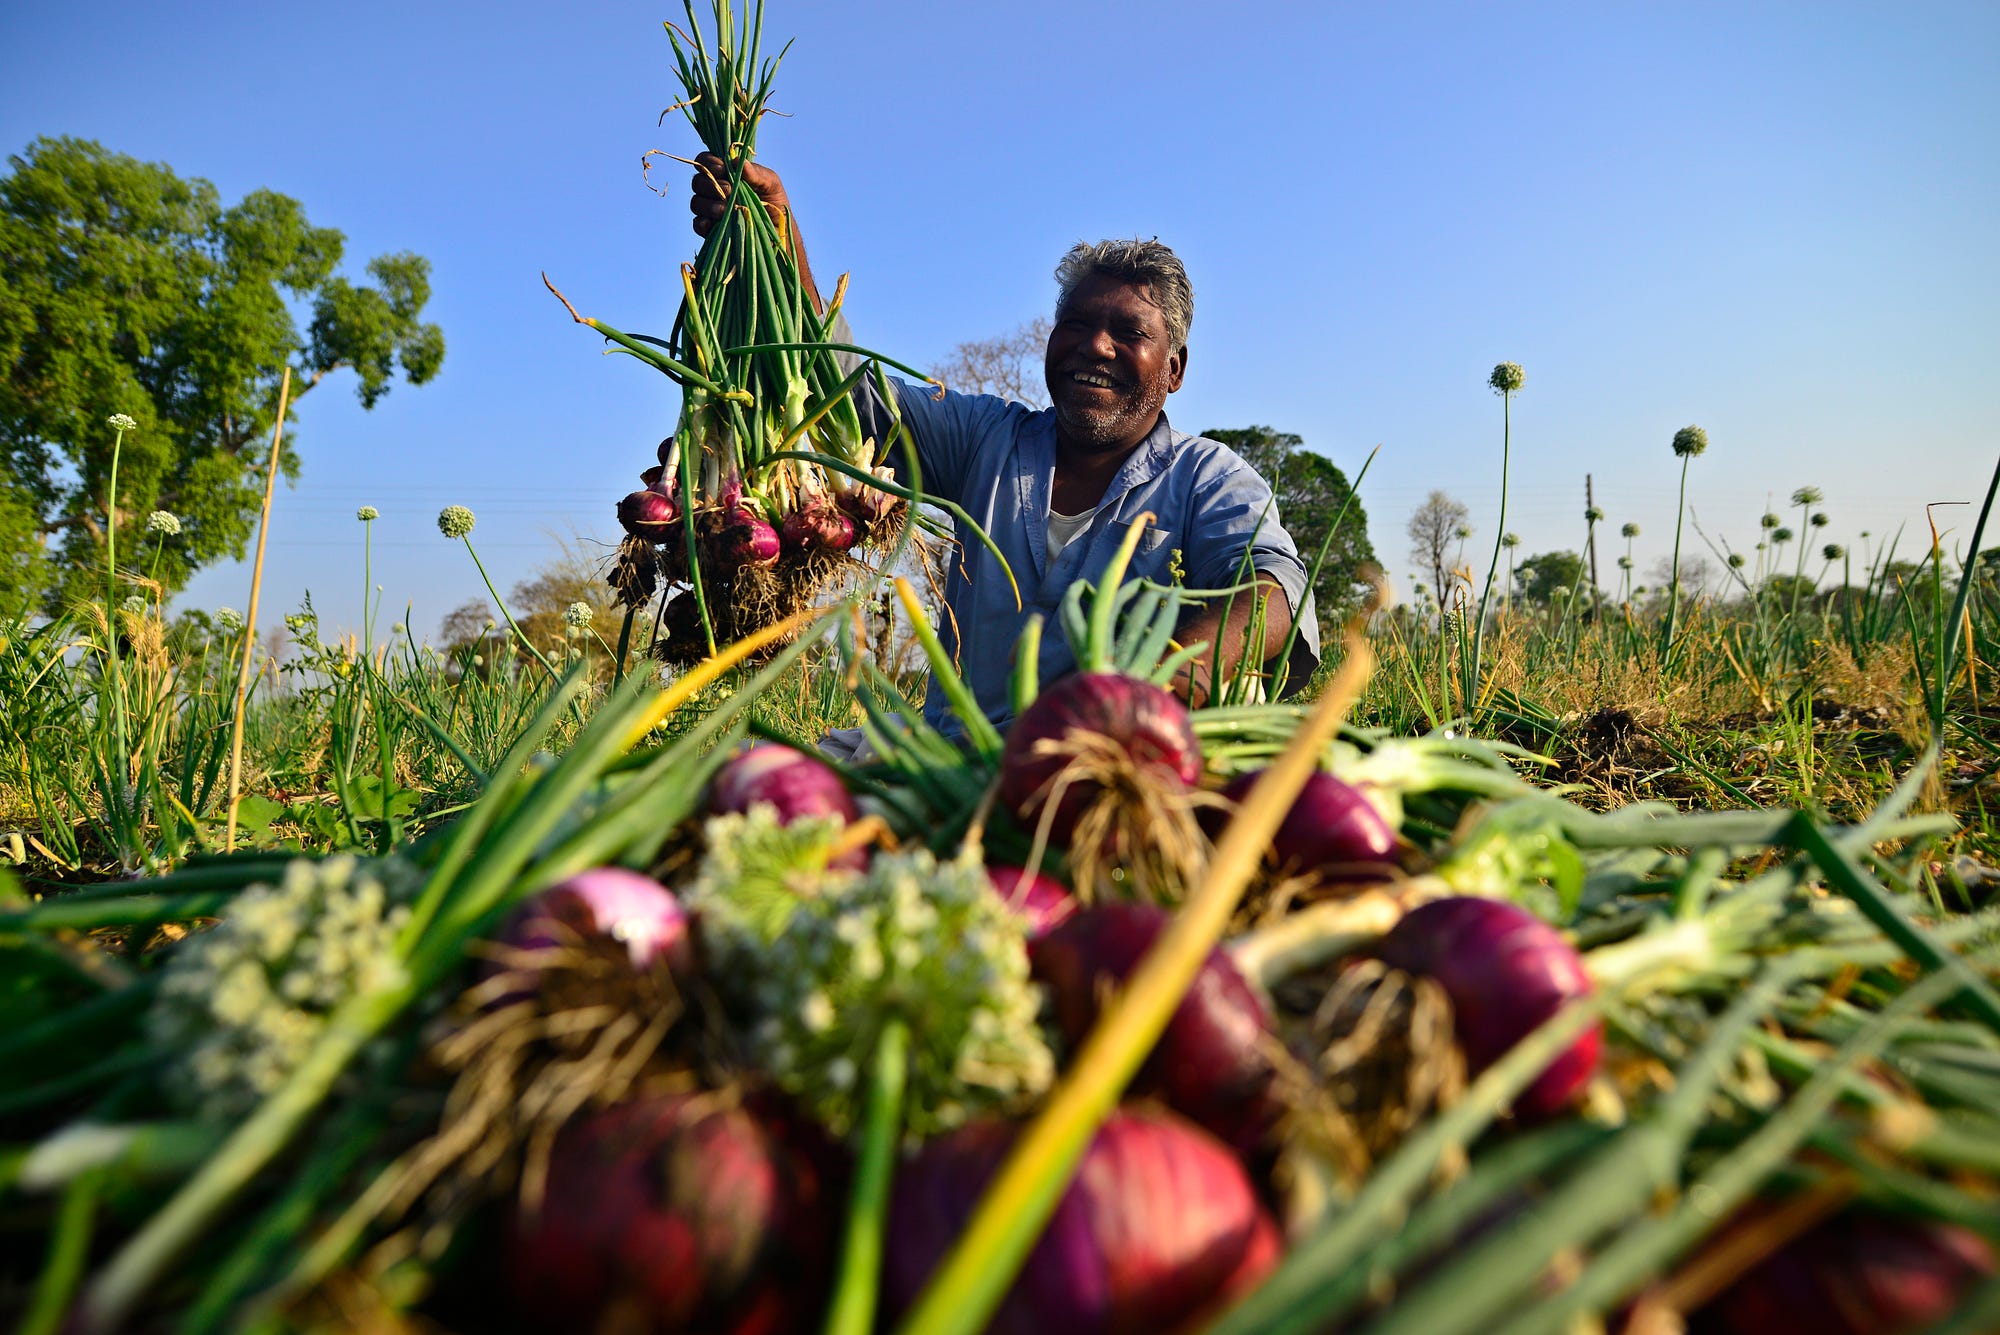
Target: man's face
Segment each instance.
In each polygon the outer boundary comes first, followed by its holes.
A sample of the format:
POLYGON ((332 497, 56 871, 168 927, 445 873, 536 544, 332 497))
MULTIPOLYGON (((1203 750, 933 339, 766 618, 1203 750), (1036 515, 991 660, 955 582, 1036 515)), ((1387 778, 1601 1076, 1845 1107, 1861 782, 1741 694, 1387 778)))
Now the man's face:
POLYGON ((1168 395, 1180 388, 1186 364, 1186 349, 1173 350, 1163 313, 1145 286, 1100 273, 1083 278, 1059 309, 1045 355, 1045 377, 1064 443, 1092 454, 1131 448, 1153 430, 1168 395))

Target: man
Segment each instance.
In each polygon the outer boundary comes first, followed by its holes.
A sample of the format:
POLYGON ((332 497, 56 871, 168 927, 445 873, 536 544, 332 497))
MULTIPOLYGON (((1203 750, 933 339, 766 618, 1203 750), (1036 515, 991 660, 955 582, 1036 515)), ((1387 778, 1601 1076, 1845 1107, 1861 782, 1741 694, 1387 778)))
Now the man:
MULTIPOLYGON (((1183 620, 1176 639, 1219 647, 1181 672, 1175 691, 1198 706, 1207 699, 1218 669, 1225 680, 1246 655, 1265 665, 1283 649, 1296 617, 1300 626, 1287 681, 1296 689, 1318 664, 1319 642, 1303 561, 1279 521, 1268 484, 1226 446, 1173 430, 1164 413, 1165 398, 1182 387, 1193 293, 1179 258, 1157 240, 1078 244, 1057 268, 1059 295, 1044 367, 1052 408, 1039 411, 997 397, 951 393, 934 400, 930 387, 890 381, 914 441, 923 491, 961 504, 999 545, 1020 586, 1020 606, 998 559, 963 533, 946 571, 943 636, 983 711, 1000 724, 1007 719, 1014 643, 1028 615, 1039 612, 1049 625, 1039 656, 1043 683, 1075 669, 1077 660, 1054 622, 1063 595, 1077 579, 1098 580, 1138 515, 1153 514, 1130 565, 1130 575, 1196 589, 1221 589, 1244 580, 1245 556, 1266 601, 1262 642, 1250 644, 1256 598, 1239 594, 1225 613, 1223 598, 1199 606, 1183 620)), ((787 236, 809 292, 818 295, 782 182, 770 169, 751 163, 743 175, 787 236)), ((694 230, 704 237, 724 213, 726 172, 719 158, 698 157, 691 201, 694 230)), ((864 425, 877 440, 887 439, 892 420, 875 387, 855 392, 864 425)), ((925 717, 948 733, 960 731, 939 690, 926 693, 925 717)), ((908 460, 890 460, 907 481, 908 460)))

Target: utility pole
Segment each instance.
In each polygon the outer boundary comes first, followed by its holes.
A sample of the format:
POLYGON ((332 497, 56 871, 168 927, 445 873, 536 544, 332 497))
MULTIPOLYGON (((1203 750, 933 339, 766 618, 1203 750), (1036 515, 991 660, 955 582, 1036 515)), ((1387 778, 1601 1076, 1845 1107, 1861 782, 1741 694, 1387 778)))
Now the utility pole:
MULTIPOLYGON (((1588 527, 1588 558, 1592 585, 1594 591, 1602 589, 1598 576, 1597 556, 1595 544, 1595 525, 1591 523, 1588 527)), ((1594 508, 1594 500, 1592 474, 1586 473, 1586 508, 1594 508)))

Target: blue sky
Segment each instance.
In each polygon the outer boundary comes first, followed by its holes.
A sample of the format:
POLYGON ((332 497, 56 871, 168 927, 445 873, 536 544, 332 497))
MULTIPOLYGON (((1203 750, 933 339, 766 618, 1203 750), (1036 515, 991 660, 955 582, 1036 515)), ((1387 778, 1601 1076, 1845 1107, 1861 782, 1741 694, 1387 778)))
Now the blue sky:
MULTIPOLYGON (((1688 490, 1705 528, 1747 546, 1765 505, 1808 483, 1826 491, 1830 541, 1922 529, 1926 501, 1978 499, 2000 449, 2000 153, 2000 8, 1989 4, 1139 6, 1084 0, 999 6, 770 2, 766 33, 794 34, 762 153, 788 180, 821 279, 851 271, 850 312, 865 343, 921 364, 1045 309, 1055 257, 1080 236, 1156 234, 1183 253, 1197 288, 1189 380, 1168 411, 1182 429, 1264 423, 1295 432, 1349 470, 1383 447, 1361 491, 1377 548, 1407 592, 1406 517, 1432 486, 1471 505, 1482 571, 1498 498, 1500 406, 1483 382, 1496 360, 1522 362, 1509 527, 1529 552, 1580 545, 1586 472, 1612 525, 1639 521, 1642 570, 1670 547, 1678 473, 1668 440, 1690 421, 1711 433, 1688 490)), ((640 153, 693 150, 685 123, 654 119, 676 97, 661 5, 351 4, 340 9, 76 0, 0 11, 0 148, 19 153, 36 134, 74 134, 215 182, 228 200, 270 186, 348 235, 349 272, 388 249, 427 254, 449 352, 440 379, 361 411, 349 376, 327 382, 300 406, 301 480, 277 499, 263 617, 271 625, 310 587, 328 623, 353 623, 360 609, 358 504, 378 506, 375 571, 392 614, 411 601, 420 632, 481 588, 469 561, 432 526, 441 505, 471 505, 480 552, 503 589, 532 572, 560 534, 613 542, 612 509, 674 419, 674 387, 628 359, 605 359, 539 285, 546 268, 585 312, 638 331, 670 324, 679 262, 693 253, 679 167, 663 200, 643 188, 640 153)), ((184 601, 244 606, 248 569, 230 565, 199 576, 184 601)))

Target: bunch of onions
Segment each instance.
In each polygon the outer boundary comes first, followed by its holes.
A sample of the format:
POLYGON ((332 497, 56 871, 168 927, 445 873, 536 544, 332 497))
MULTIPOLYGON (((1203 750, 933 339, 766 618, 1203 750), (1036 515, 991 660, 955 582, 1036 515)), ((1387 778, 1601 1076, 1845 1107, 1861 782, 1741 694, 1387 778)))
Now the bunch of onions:
MULTIPOLYGON (((1157 1093, 1173 1108, 1239 1151, 1247 1154, 1257 1148, 1278 1112, 1273 1090, 1275 1073, 1267 1046, 1272 1040, 1271 1014, 1223 949, 1212 948, 1136 1080, 1135 1090, 1157 1093)), ((1029 945, 1033 974, 1048 986, 1057 1024, 1071 1045, 1079 1044, 1096 1023, 1102 997, 1133 974, 1172 919, 1167 910, 1141 904, 1107 903, 1082 909, 1029 945)))
MULTIPOLYGON (((1397 833, 1368 795, 1332 774, 1317 771, 1310 775, 1273 837, 1265 858, 1281 875, 1308 875, 1334 882, 1375 879, 1396 862, 1397 833)), ((1260 769, 1238 775, 1222 791, 1230 812, 1238 809, 1264 771, 1260 769)), ((1204 824, 1213 839, 1221 834, 1223 812, 1204 812, 1204 824)))
POLYGON ((794 1193, 802 1168, 749 1112, 708 1094, 671 1094, 625 1103, 571 1122, 554 1142, 539 1208, 519 1207, 508 1227, 504 1281, 521 1312, 539 1329, 558 1331, 605 1328, 657 1331, 743 1327, 743 1319, 770 1311, 770 1285, 796 1285, 797 1277, 774 1263, 799 1202, 794 1193))
MULTIPOLYGON (((1482 1071, 1570 1001, 1593 991, 1583 958, 1554 928, 1515 904, 1485 898, 1457 897, 1431 901, 1410 912, 1379 943, 1374 954, 1389 967, 1435 981, 1449 998, 1455 1035, 1471 1075, 1482 1071)), ((1548 1065, 1514 1103, 1517 1114, 1538 1118, 1557 1112, 1580 1092, 1597 1068, 1602 1041, 1601 1026, 1593 1023, 1548 1065)))
POLYGON ((987 867, 987 873, 994 890, 1008 906, 1025 921, 1028 941, 1036 941, 1071 916, 1076 910, 1076 902, 1064 887, 1047 875, 1017 867, 1001 865, 987 867))
POLYGON ((1994 1249, 1976 1234, 1958 1226, 1849 1210, 1817 1225, 1760 1261, 1706 1307, 1690 1315, 1688 1330, 1696 1335, 1753 1335, 1782 1330, 1812 1331, 1816 1335, 1905 1335, 1929 1329, 1953 1313, 1970 1287, 1996 1270, 1994 1249))
MULTIPOLYGON (((669 25, 682 87, 681 108, 704 149, 723 164, 712 176, 728 203, 692 263, 681 265, 682 303, 667 338, 631 335, 569 309, 572 316, 681 385, 683 401, 674 432, 659 450, 663 481, 650 489, 672 505, 634 493, 619 504, 619 518, 641 549, 620 551, 624 565, 652 562, 674 591, 662 617, 673 632, 654 648, 669 661, 692 662, 809 604, 840 564, 827 558, 892 532, 884 517, 904 501, 883 491, 889 444, 867 432, 851 393, 865 373, 879 377, 887 411, 898 411, 882 368, 890 365, 921 380, 922 372, 869 353, 853 368, 849 349, 831 342, 845 283, 825 309, 806 280, 791 217, 771 212, 739 175, 753 158, 780 59, 762 54, 762 4, 738 7, 716 0, 708 35, 688 3, 688 31, 669 25), (698 540, 691 546, 673 541, 672 523, 691 519, 698 540)), ((618 579, 621 590, 648 587, 631 569, 618 579)))
MULTIPOLYGON (((1226 1148, 1169 1111, 1135 1107, 1116 1112, 1101 1126, 1040 1239, 988 1329, 995 1335, 1109 1335, 1197 1328, 1203 1316, 1256 1284, 1278 1259, 1279 1238, 1240 1162, 1226 1148)), ((890 1311, 908 1308, 963 1227, 1014 1138, 1014 1126, 982 1121, 931 1141, 896 1175, 883 1284, 890 1311)))

